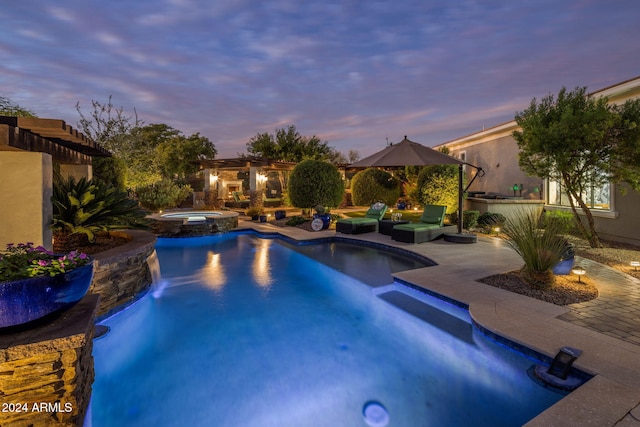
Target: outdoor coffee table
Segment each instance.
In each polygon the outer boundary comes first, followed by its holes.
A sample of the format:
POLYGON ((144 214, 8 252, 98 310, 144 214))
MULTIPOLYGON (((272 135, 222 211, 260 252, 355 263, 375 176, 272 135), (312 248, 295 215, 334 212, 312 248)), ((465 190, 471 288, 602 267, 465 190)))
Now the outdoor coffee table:
POLYGON ((403 224, 407 224, 411 222, 410 221, 404 220, 392 220, 387 219, 383 220, 380 220, 378 229, 379 233, 390 236, 392 234, 392 230, 395 225, 403 224))

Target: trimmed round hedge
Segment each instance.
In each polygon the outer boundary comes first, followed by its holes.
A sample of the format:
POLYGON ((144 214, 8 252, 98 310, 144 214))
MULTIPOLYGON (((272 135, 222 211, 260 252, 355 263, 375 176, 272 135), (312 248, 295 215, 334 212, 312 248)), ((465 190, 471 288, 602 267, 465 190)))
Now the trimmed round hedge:
POLYGON ((433 165, 425 167, 419 172, 416 193, 416 195, 422 205, 428 205, 430 204, 447 206, 446 214, 450 214, 457 211, 458 205, 458 196, 459 188, 457 167, 454 165, 433 165))
POLYGON ((339 205, 342 199, 344 188, 342 177, 336 166, 330 163, 324 161, 308 159, 303 161, 295 166, 289 178, 288 193, 291 204, 296 207, 303 208, 310 208, 319 205, 330 207, 335 207, 339 205))
POLYGON ((402 193, 402 187, 400 181, 387 172, 374 168, 369 168, 359 172, 352 178, 351 185, 353 204, 359 206, 365 206, 380 201, 393 207, 402 193))

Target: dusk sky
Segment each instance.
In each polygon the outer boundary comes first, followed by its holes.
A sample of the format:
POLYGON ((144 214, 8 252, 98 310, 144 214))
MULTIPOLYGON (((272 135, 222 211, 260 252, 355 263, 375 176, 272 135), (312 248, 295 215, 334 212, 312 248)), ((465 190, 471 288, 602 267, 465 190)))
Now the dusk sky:
POLYGON ((316 135, 340 151, 357 150, 363 158, 408 135, 411 140, 431 146, 511 120, 516 112, 527 108, 532 98, 558 92, 561 87, 587 86, 590 92, 640 75, 640 1, 632 0, 404 1, 315 1, 283 0, 265 1, 147 0, 15 0, 4 2, 0 11, 0 94, 41 117, 62 119, 75 128, 80 118, 75 108, 77 101, 87 115, 91 110, 91 100, 106 102, 111 94, 114 104, 132 115, 134 107, 144 124, 165 123, 188 135, 198 132, 214 141, 221 159, 245 152, 245 144, 254 135, 293 125, 305 136, 316 135))

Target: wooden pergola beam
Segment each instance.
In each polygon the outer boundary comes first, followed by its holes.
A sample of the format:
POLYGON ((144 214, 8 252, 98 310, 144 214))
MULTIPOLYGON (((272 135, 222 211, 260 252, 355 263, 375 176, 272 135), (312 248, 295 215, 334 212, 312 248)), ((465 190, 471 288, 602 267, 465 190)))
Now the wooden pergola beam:
POLYGON ((0 150, 20 150, 42 152, 52 155, 55 160, 63 163, 80 164, 91 164, 91 157, 107 157, 111 156, 110 152, 73 128, 62 120, 18 117, 0 116, 0 150))

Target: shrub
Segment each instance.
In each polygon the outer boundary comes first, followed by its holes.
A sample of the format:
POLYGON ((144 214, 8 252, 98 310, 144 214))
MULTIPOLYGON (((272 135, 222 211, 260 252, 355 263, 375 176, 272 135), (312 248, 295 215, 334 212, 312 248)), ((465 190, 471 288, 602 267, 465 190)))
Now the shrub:
POLYGON ((92 160, 93 172, 93 177, 92 181, 97 185, 101 187, 113 187, 122 192, 126 191, 126 174, 127 168, 125 162, 121 159, 114 157, 97 157, 92 160))
POLYGON ((522 258, 525 264, 523 268, 523 276, 531 287, 543 289, 552 286, 554 282, 552 269, 562 258, 566 251, 566 240, 559 235, 560 228, 557 222, 552 222, 544 229, 538 229, 539 215, 532 212, 521 214, 513 218, 507 218, 503 231, 507 238, 507 242, 522 258))
POLYGON ((501 213, 497 213, 485 212, 479 216, 477 222, 479 226, 487 227, 491 227, 496 226, 502 227, 506 221, 506 217, 501 213))
MULTIPOLYGON (((472 228, 476 226, 478 222, 479 215, 480 215, 479 211, 475 210, 468 210, 463 212, 463 226, 467 228, 472 228)), ((457 211, 453 211, 449 216, 450 222, 455 225, 457 224, 457 211)))
POLYGON ((402 187, 400 181, 388 173, 382 170, 374 168, 370 168, 359 172, 352 178, 351 187, 353 203, 356 205, 369 205, 376 202, 381 201, 388 205, 394 205, 402 193, 402 187))
POLYGON ((136 190, 137 197, 140 203, 143 207, 152 211, 156 211, 167 208, 175 207, 181 203, 188 195, 192 191, 189 185, 179 185, 167 179, 163 179, 152 184, 139 187, 136 190))
POLYGON ((549 211, 545 211, 543 219, 543 223, 545 228, 551 226, 555 228, 559 229, 561 234, 569 234, 575 231, 575 224, 573 214, 569 212, 554 210, 549 211))
POLYGON ((261 215, 264 213, 264 209, 260 207, 251 207, 246 211, 246 215, 253 218, 253 217, 261 215))
POLYGON ((294 167, 289 178, 288 193, 291 204, 296 207, 303 208, 310 208, 317 205, 332 207, 337 207, 340 203, 344 189, 342 178, 336 166, 327 162, 316 160, 305 160, 294 167))
POLYGON ((458 175, 458 168, 454 165, 432 165, 422 168, 418 176, 417 187, 415 191, 415 197, 419 200, 422 205, 442 205, 447 206, 446 213, 451 214, 457 210, 459 190, 458 175))
POLYGON ((291 226, 295 226, 299 225, 308 221, 308 219, 304 217, 300 216, 294 216, 286 222, 286 225, 291 226))
POLYGON ((54 182, 52 195, 53 213, 52 229, 56 235, 55 242, 57 250, 66 252, 76 248, 66 246, 73 243, 67 239, 71 236, 85 235, 89 242, 95 241, 95 233, 99 231, 106 231, 110 229, 138 227, 145 225, 143 220, 146 214, 138 205, 136 201, 128 198, 126 193, 118 191, 112 187, 107 188, 95 185, 92 181, 82 178, 76 181, 74 177, 70 176, 65 179, 61 179, 54 182))

